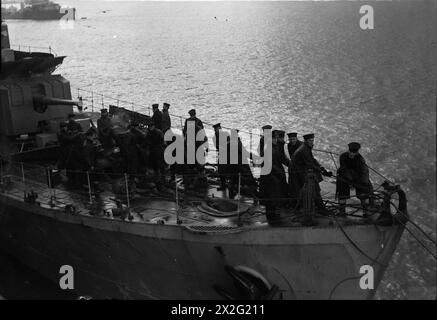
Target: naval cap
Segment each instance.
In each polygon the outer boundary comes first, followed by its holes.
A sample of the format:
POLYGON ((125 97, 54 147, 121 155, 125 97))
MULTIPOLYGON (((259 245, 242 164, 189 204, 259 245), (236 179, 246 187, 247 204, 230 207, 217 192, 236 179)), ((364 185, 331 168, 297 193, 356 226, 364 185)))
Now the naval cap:
POLYGON ((297 137, 297 132, 290 132, 292 133, 288 133, 287 135, 289 138, 293 137, 297 137))
POLYGON ((307 134, 303 135, 304 140, 313 139, 315 135, 313 134, 315 133, 309 133, 311 134, 307 134))
POLYGON ((357 152, 361 147, 361 145, 357 142, 352 142, 348 144, 349 150, 351 152, 357 152))
POLYGON ((194 109, 192 109, 187 112, 192 116, 196 115, 196 110, 194 109))
POLYGON ((159 107, 159 104, 155 103, 156 104, 152 104, 152 108, 154 108, 154 109, 159 107))
POLYGON ((262 128, 263 130, 272 129, 272 126, 270 125, 264 125, 262 128))
POLYGON ((170 107, 170 104, 165 102, 164 104, 163 102, 163 107, 170 107))

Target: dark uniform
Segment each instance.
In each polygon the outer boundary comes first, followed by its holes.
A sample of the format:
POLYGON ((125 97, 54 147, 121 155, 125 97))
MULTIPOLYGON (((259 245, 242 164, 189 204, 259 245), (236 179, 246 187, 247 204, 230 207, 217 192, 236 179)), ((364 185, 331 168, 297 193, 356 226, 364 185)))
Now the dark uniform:
POLYGON ((162 131, 156 128, 157 127, 152 127, 148 133, 148 139, 150 143, 150 160, 152 168, 158 173, 165 168, 164 151, 164 137, 162 131))
POLYGON ((152 120, 155 125, 157 129, 162 130, 162 113, 158 108, 158 104, 153 104, 152 107, 153 107, 153 111, 152 120))
POLYGON ((168 110, 170 104, 166 103, 163 104, 164 107, 162 111, 162 132, 165 134, 167 130, 169 130, 171 127, 171 119, 168 110))
POLYGON ((111 120, 106 109, 102 109, 101 112, 101 116, 102 117, 97 120, 98 132, 98 137, 104 149, 109 149, 114 147, 113 128, 111 120))
MULTIPOLYGON (((258 153, 260 157, 263 157, 264 155, 264 135, 261 135, 258 148, 258 153)), ((262 127, 263 133, 266 130, 271 130, 272 128, 272 126, 270 125, 266 125, 262 127)))
MULTIPOLYGON (((289 160, 286 158, 284 153, 281 149, 282 144, 275 142, 272 147, 272 168, 270 173, 266 175, 261 175, 260 180, 260 204, 265 205, 266 207, 266 215, 268 220, 270 221, 275 218, 276 214, 275 211, 278 204, 282 205, 283 201, 277 198, 284 198, 284 191, 283 187, 286 180, 285 171, 283 165, 289 165, 289 160)), ((276 131, 273 132, 274 137, 278 135, 276 131)))
POLYGON ((185 122, 183 130, 183 135, 186 136, 187 134, 187 122, 190 121, 194 121, 195 131, 196 135, 201 129, 204 129, 203 122, 199 119, 196 117, 196 113, 194 109, 189 110, 190 118, 186 119, 185 122))
POLYGON ((365 199, 369 198, 369 195, 373 193, 373 187, 369 178, 369 171, 365 161, 361 154, 357 151, 361 148, 359 143, 349 143, 349 152, 345 152, 340 155, 340 166, 337 172, 337 186, 336 194, 339 200, 350 198, 350 185, 355 188, 357 196, 363 204, 365 199))
POLYGON ((295 205, 300 196, 301 191, 305 183, 307 174, 311 170, 316 175, 315 188, 316 186, 315 195, 316 205, 323 208, 323 204, 321 199, 319 182, 323 181, 322 172, 326 172, 325 170, 314 157, 312 153, 312 147, 307 143, 307 139, 311 139, 315 136, 312 134, 304 135, 305 141, 294 153, 291 159, 291 181, 290 192, 292 199, 293 206, 295 205))
MULTIPOLYGON (((292 132, 287 134, 289 138, 290 142, 287 145, 288 154, 290 158, 291 159, 293 155, 296 151, 303 143, 302 141, 298 140, 297 139, 297 134, 296 132, 292 132), (291 141, 294 137, 296 140, 293 145, 291 141)), ((288 167, 288 194, 291 198, 292 196, 292 184, 291 161, 288 167)), ((296 203, 292 199, 291 204, 296 203)))
POLYGON ((86 133, 87 137, 84 142, 82 148, 82 154, 81 169, 84 171, 89 171, 94 170, 95 162, 96 164, 97 152, 97 146, 94 135, 96 133, 91 129, 86 133))
POLYGON ((135 142, 135 134, 130 131, 132 130, 128 130, 116 133, 115 136, 116 143, 120 150, 120 155, 123 159, 123 172, 134 174, 139 172, 139 152, 135 142))
MULTIPOLYGON (((276 159, 272 159, 274 164, 278 165, 278 170, 281 169, 281 190, 282 198, 286 198, 288 194, 288 187, 284 166, 285 165, 288 169, 290 162, 287 158, 285 152, 285 142, 284 140, 285 136, 285 132, 281 130, 277 130, 276 133, 278 138, 277 139, 277 144, 276 148, 278 148, 278 155, 275 156, 276 159)), ((281 203, 285 203, 283 202, 281 201, 281 203)))
MULTIPOLYGON (((196 138, 198 132, 204 129, 204 127, 202 121, 196 117, 196 111, 193 109, 189 110, 190 118, 186 119, 185 122, 183 130, 183 134, 186 140, 187 138, 187 134, 188 122, 194 122, 195 134, 194 138, 195 152, 197 155, 197 150, 203 145, 203 143, 207 141, 207 139, 206 134, 204 140, 205 141, 197 141, 196 138)), ((201 166, 198 162, 197 156, 195 158, 196 167, 198 168, 201 166)))
POLYGON ((230 149, 228 145, 229 138, 229 134, 221 130, 221 124, 219 123, 213 126, 213 127, 215 131, 215 136, 214 143, 217 151, 217 169, 220 179, 221 185, 219 189, 220 190, 224 190, 226 187, 226 175, 229 173, 228 162, 224 163, 220 163, 219 159, 220 157, 220 151, 223 157, 223 153, 224 154, 223 150, 220 150, 220 136, 225 139, 224 148, 226 148, 227 160, 229 159, 229 149, 230 149))
POLYGON ((130 128, 130 132, 132 135, 132 143, 135 144, 138 153, 139 167, 140 171, 146 167, 149 163, 150 155, 150 143, 147 138, 147 134, 146 131, 138 126, 135 122, 130 128))
POLYGON ((101 146, 97 138, 97 130, 94 128, 90 128, 85 135, 86 137, 81 148, 81 155, 80 168, 81 172, 79 174, 82 184, 87 185, 88 183, 88 176, 89 178, 90 186, 92 190, 96 191, 100 190, 97 183, 98 177, 95 171, 99 150, 101 146))
POLYGON ((63 136, 67 142, 69 152, 65 160, 65 165, 68 177, 71 182, 76 183, 80 183, 81 177, 76 171, 81 170, 82 148, 85 139, 81 125, 77 123, 74 119, 74 114, 68 114, 68 122, 66 126, 66 135, 63 136))
POLYGON ((245 149, 240 138, 237 135, 237 163, 231 163, 231 153, 235 147, 231 143, 231 138, 227 142, 227 167, 226 171, 228 172, 230 180, 231 180, 229 194, 230 198, 234 198, 238 191, 238 185, 239 175, 241 175, 241 186, 256 186, 256 182, 253 176, 247 161, 250 156, 249 152, 245 149))
POLYGON ((290 141, 287 145, 288 153, 290 158, 291 160, 291 158, 295 152, 303 143, 302 141, 298 140, 297 140, 295 144, 291 144, 290 141))

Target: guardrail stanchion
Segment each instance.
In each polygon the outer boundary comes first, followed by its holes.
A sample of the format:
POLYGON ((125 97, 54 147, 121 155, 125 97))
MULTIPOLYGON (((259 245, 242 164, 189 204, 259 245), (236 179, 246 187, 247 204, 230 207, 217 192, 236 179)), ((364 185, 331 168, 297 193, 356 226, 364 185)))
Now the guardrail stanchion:
POLYGON ((181 224, 182 222, 179 218, 180 209, 179 204, 178 186, 177 181, 177 174, 175 174, 175 190, 176 208, 176 220, 177 224, 181 224))
POLYGON ((133 218, 131 214, 130 201, 129 186, 128 179, 128 175, 126 172, 124 175, 125 180, 125 184, 127 200, 128 220, 132 220, 133 218))
POLYGON ((90 178, 89 171, 86 171, 87 178, 88 190, 89 196, 89 200, 90 204, 93 202, 92 197, 91 183, 90 178))
POLYGON ((93 91, 91 91, 91 98, 92 108, 92 112, 94 112, 94 100, 93 95, 94 97, 93 91))
POLYGON ((237 205, 238 219, 238 223, 242 222, 241 221, 240 214, 240 205, 241 189, 241 172, 239 172, 238 175, 238 200, 237 205))

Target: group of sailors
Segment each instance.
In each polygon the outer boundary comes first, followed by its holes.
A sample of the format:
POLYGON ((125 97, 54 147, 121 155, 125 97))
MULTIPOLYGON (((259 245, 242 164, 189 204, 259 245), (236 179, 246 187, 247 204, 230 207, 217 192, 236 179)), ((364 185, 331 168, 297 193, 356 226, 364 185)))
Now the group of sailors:
MULTIPOLYGON (((59 140, 62 149, 58 165, 60 169, 66 169, 68 177, 73 181, 84 184, 84 172, 90 172, 92 181, 98 180, 94 174, 98 171, 115 174, 122 172, 140 176, 149 169, 153 171, 158 188, 164 183, 166 174, 170 175, 170 181, 176 173, 184 175, 185 188, 195 185, 195 176, 202 175, 204 168, 196 159, 196 164, 188 164, 168 166, 164 159, 164 151, 167 144, 164 140, 164 133, 172 128, 169 112, 170 104, 164 102, 162 112, 157 104, 152 104, 153 114, 147 125, 128 118, 115 123, 107 109, 102 109, 100 118, 97 122, 97 127, 93 125, 84 133, 81 126, 75 121, 74 114, 69 115, 68 122, 60 124, 59 140)), ((332 177, 333 173, 325 169, 314 157, 312 152, 315 137, 313 133, 303 135, 303 141, 299 140, 297 132, 288 133, 288 143, 285 142, 285 131, 273 129, 271 125, 263 126, 258 149, 259 156, 263 157, 265 150, 264 135, 267 129, 272 131, 272 168, 270 173, 260 176, 258 185, 245 157, 252 158, 252 154, 246 150, 238 136, 238 161, 234 165, 229 161, 231 144, 230 134, 224 133, 220 123, 213 125, 215 134, 214 143, 219 155, 223 151, 219 149, 225 146, 228 160, 225 164, 218 163, 217 173, 220 178, 220 190, 228 190, 231 198, 236 195, 238 186, 243 186, 253 191, 253 195, 266 207, 266 215, 269 222, 278 218, 277 207, 298 208, 304 206, 304 192, 308 193, 309 177, 311 177, 312 195, 318 212, 324 214, 326 209, 320 193, 319 183, 323 180, 323 176, 332 177), (228 140, 224 145, 219 142, 224 137, 228 140), (288 180, 285 169, 288 168, 288 180)), ((336 193, 340 206, 340 214, 345 215, 346 199, 350 197, 351 186, 355 188, 357 196, 364 207, 371 203, 373 189, 369 177, 369 170, 363 157, 359 152, 361 145, 355 141, 348 144, 348 151, 341 154, 336 177, 337 188, 336 193)), ((191 109, 182 131, 183 135, 187 140, 187 124, 193 122, 196 134, 204 128, 203 122, 197 117, 195 109, 191 109)), ((207 139, 205 134, 205 141, 195 141, 196 154, 207 139)), ((188 155, 185 149, 185 161, 188 155)))
MULTIPOLYGON (((266 213, 268 220, 273 221, 278 218, 276 207, 287 207, 298 208, 304 206, 305 198, 305 193, 312 193, 317 212, 321 214, 329 214, 322 199, 319 183, 323 180, 323 176, 332 177, 333 173, 325 169, 315 158, 312 152, 315 137, 313 133, 303 135, 303 141, 298 140, 296 132, 288 133, 288 141, 287 146, 288 158, 285 153, 285 132, 281 130, 273 130, 272 135, 272 167, 271 174, 260 176, 260 202, 266 206, 266 213), (284 167, 288 168, 288 181, 287 181, 284 167)), ((355 188, 357 197, 364 209, 373 203, 373 188, 369 176, 369 170, 363 157, 359 152, 361 145, 356 142, 350 142, 348 146, 348 150, 340 155, 339 160, 340 165, 337 170, 336 181, 336 196, 340 205, 339 216, 346 216, 346 199, 350 198, 351 187, 355 188)), ((264 143, 264 136, 260 136, 259 153, 263 155, 264 143)), ((262 130, 271 130, 273 126, 265 125, 262 130)))
POLYGON ((102 109, 100 117, 97 121, 97 127, 93 124, 85 133, 80 124, 76 122, 74 113, 68 116, 68 122, 60 124, 60 130, 58 137, 61 147, 61 153, 58 163, 58 168, 66 170, 70 182, 83 185, 87 183, 84 173, 88 172, 95 183, 99 178, 98 173, 110 174, 113 178, 123 173, 140 176, 148 170, 152 171, 154 176, 158 177, 157 183, 161 185, 164 172, 166 168, 164 157, 164 130, 168 130, 171 124, 166 117, 170 105, 166 103, 163 112, 153 108, 160 112, 153 117, 146 128, 139 121, 130 119, 122 116, 115 121, 106 109, 102 109))

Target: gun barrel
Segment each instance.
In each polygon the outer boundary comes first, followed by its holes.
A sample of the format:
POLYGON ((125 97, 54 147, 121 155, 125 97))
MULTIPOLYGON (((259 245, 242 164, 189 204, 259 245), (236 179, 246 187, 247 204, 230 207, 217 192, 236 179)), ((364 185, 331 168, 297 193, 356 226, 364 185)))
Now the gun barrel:
POLYGON ((48 97, 41 95, 40 95, 38 96, 33 97, 34 102, 46 105, 75 105, 81 107, 82 105, 82 101, 70 100, 59 98, 48 97))

